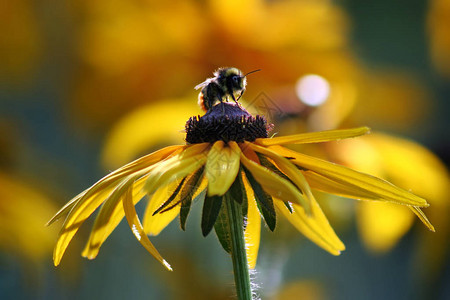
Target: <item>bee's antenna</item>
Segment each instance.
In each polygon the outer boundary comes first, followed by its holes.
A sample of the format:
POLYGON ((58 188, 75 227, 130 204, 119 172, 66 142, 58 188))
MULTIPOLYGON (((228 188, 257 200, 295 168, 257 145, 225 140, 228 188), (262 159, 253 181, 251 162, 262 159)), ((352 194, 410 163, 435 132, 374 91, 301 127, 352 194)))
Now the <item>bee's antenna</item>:
POLYGON ((252 73, 253 73, 263 70, 261 69, 256 69, 258 70, 254 70, 249 72, 242 76, 244 77, 252 73))

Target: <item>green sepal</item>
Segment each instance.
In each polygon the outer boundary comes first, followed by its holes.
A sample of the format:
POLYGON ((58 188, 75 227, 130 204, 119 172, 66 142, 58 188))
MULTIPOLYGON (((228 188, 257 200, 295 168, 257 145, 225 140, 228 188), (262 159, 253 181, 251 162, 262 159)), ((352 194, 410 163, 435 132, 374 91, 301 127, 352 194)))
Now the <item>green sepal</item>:
POLYGON ((244 197, 246 197, 243 180, 242 177, 242 168, 241 168, 236 177, 228 192, 229 194, 230 192, 230 197, 232 198, 240 204, 242 204, 244 197))
MULTIPOLYGON (((167 201, 164 202, 158 209, 153 212, 152 216, 153 216, 158 213, 163 212, 163 210, 164 209, 174 200, 179 193, 183 185, 186 178, 185 176, 180 182, 167 201)), ((164 211, 166 211, 172 208, 178 204, 179 203, 175 203, 175 205, 171 206, 169 209, 165 210, 164 211)))
POLYGON ((271 231, 274 231, 276 224, 276 214, 274 206, 272 197, 267 193, 263 189, 261 185, 256 181, 250 171, 244 168, 245 173, 248 180, 254 192, 255 197, 258 209, 259 209, 266 223, 271 231))
POLYGON ((293 211, 292 204, 288 201, 284 201, 284 204, 292 215, 293 211))
POLYGON ((248 208, 248 199, 246 195, 245 195, 243 199, 243 201, 241 205, 241 209, 243 218, 243 222, 244 230, 245 231, 247 226, 248 208))
MULTIPOLYGON (((188 214, 189 214, 192 202, 192 198, 195 193, 198 189, 201 182, 203 171, 203 166, 193 174, 186 183, 183 188, 181 192, 181 204, 179 217, 180 221, 180 226, 182 230, 185 230, 185 226, 188 214)), ((199 200, 203 200, 206 194, 206 189, 200 193, 194 200, 195 201, 199 200)))
POLYGON ((272 162, 267 159, 267 157, 259 153, 257 153, 257 155, 260 161, 261 165, 267 168, 272 171, 279 176, 288 181, 293 185, 303 194, 303 193, 291 179, 287 176, 280 170, 272 162))
MULTIPOLYGON (((240 168, 240 172, 239 172, 236 180, 239 180, 240 190, 239 194, 237 193, 230 193, 229 196, 231 198, 237 197, 239 195, 241 198, 240 205, 243 218, 243 222, 244 230, 245 231, 247 225, 248 207, 248 202, 247 193, 245 189, 244 180, 244 172, 242 168, 240 168)), ((234 199, 235 201, 239 203, 238 199, 234 199)))
MULTIPOLYGON (((219 241, 223 248, 227 253, 231 253, 231 236, 230 229, 229 218, 227 214, 227 210, 225 205, 222 205, 218 216, 216 221, 214 225, 215 232, 219 240, 219 241)), ((223 200, 227 202, 227 199, 223 200)))
POLYGON ((202 214, 201 227, 203 236, 205 236, 205 237, 209 234, 213 227, 215 222, 216 222, 218 216, 222 205, 223 197, 224 196, 206 196, 204 202, 202 214))
MULTIPOLYGON (((303 191, 287 176, 280 170, 271 162, 263 155, 259 153, 257 153, 259 159, 261 164, 262 165, 275 173, 279 176, 288 181, 298 189, 301 194, 303 194, 303 191)), ((293 213, 293 209, 291 203, 288 201, 284 201, 285 206, 286 206, 290 213, 293 213)))

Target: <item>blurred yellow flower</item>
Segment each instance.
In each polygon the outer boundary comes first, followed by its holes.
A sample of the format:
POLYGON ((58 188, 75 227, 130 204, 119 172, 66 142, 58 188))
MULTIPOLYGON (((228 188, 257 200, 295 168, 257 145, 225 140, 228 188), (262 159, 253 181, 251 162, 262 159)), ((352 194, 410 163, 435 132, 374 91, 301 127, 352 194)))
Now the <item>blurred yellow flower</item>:
POLYGON ((308 74, 317 74, 326 80, 331 88, 326 102, 313 110, 308 122, 309 129, 320 130, 338 128, 351 114, 356 123, 377 126, 382 123, 403 129, 420 119, 427 108, 426 93, 420 83, 410 75, 391 70, 377 71, 364 67, 353 53, 348 42, 349 23, 345 12, 331 1, 280 1, 270 2, 259 0, 245 1, 225 1, 210 0, 203 3, 188 0, 176 6, 155 1, 135 2, 119 0, 114 2, 106 1, 86 2, 81 8, 86 21, 80 25, 79 53, 83 64, 73 98, 73 111, 83 117, 86 125, 104 126, 134 108, 149 102, 164 102, 168 99, 190 97, 194 95, 192 87, 211 69, 219 66, 236 65, 245 70, 262 68, 265 76, 254 76, 252 91, 247 91, 247 100, 256 99, 260 92, 265 92, 275 99, 284 113, 299 113, 306 108, 298 100, 294 92, 296 81, 308 74))
POLYGON ((235 200, 242 206, 243 214, 246 218, 245 237, 250 268, 255 268, 260 239, 261 215, 272 232, 276 225, 276 215, 281 214, 309 239, 332 254, 337 255, 345 248, 335 233, 314 197, 311 189, 356 199, 404 204, 416 213, 429 229, 434 230, 420 208, 429 206, 425 200, 376 177, 287 149, 281 145, 319 143, 359 136, 369 132, 365 127, 346 130, 336 130, 268 138, 268 126, 266 120, 259 116, 254 117, 234 104, 224 104, 215 106, 202 117, 192 117, 186 124, 186 139, 188 145, 169 146, 138 159, 109 174, 70 201, 50 220, 49 224, 67 214, 54 251, 54 264, 58 265, 70 241, 87 218, 103 203, 82 256, 94 259, 101 246, 125 215, 133 234, 148 251, 167 268, 171 269, 149 240, 146 234, 157 235, 178 215, 183 230, 192 202, 203 201, 202 230, 204 237, 214 228, 226 251, 227 238, 221 234, 220 214, 227 201, 235 200), (142 226, 134 206, 147 194, 151 196, 146 209, 142 226))
POLYGON ((319 300, 330 299, 323 284, 315 281, 297 280, 296 281, 290 282, 282 286, 275 296, 269 299, 276 300, 284 300, 297 299, 299 294, 303 300, 319 300))
POLYGON ((135 159, 138 155, 155 149, 159 146, 182 143, 184 139, 185 132, 180 129, 184 128, 185 120, 187 116, 199 114, 201 111, 196 103, 190 99, 167 99, 162 102, 144 106, 128 114, 116 123, 107 135, 104 147, 102 153, 102 165, 107 169, 114 169, 119 167, 125 163, 135 159))
POLYGON ((10 1, 2 2, 2 8, 0 12, 0 82, 7 82, 9 87, 14 86, 14 84, 20 83, 29 78, 31 72, 36 68, 43 46, 39 23, 33 9, 34 3, 28 0, 18 0, 16 1, 10 1))
POLYGON ((5 173, 0 172, 0 248, 15 255, 19 255, 23 258, 36 264, 45 260, 48 255, 51 251, 54 241, 55 229, 48 230, 44 227, 45 223, 56 207, 49 199, 49 198, 31 186, 5 173))
POLYGON ((254 92, 248 93, 249 99, 255 98, 260 91, 271 92, 286 84, 293 86, 298 78, 306 73, 316 73, 325 77, 337 88, 335 96, 345 100, 345 105, 351 106, 354 86, 363 71, 348 47, 348 19, 343 10, 330 0, 312 1, 280 1, 270 2, 259 0, 245 1, 225 1, 211 0, 203 2, 188 1, 175 5, 158 1, 101 1, 87 2, 80 8, 85 21, 78 26, 80 31, 78 45, 82 64, 73 97, 73 111, 79 114, 88 124, 100 126, 110 122, 133 108, 146 103, 193 95, 193 87, 210 70, 220 66, 235 65, 247 71, 262 68, 266 76, 253 80, 254 92))

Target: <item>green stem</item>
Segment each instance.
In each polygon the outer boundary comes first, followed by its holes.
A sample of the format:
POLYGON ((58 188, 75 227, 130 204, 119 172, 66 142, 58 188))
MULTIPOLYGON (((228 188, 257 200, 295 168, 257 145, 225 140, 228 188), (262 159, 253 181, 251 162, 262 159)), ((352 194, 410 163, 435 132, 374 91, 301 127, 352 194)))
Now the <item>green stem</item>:
POLYGON ((231 252, 237 295, 238 300, 252 300, 252 294, 250 282, 249 270, 246 253, 245 246, 244 231, 242 211, 241 205, 234 200, 228 192, 225 196, 224 203, 229 221, 231 245, 231 252))

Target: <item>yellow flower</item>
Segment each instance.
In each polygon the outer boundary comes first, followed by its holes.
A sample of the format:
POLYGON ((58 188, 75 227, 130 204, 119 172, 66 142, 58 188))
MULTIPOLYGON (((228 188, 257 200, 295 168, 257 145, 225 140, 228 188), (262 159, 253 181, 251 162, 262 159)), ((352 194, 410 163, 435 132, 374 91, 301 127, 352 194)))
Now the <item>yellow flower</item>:
POLYGON ((178 215, 183 230, 192 202, 203 201, 202 232, 205 237, 214 228, 225 251, 227 240, 220 232, 222 202, 235 200, 241 205, 245 221, 245 237, 250 268, 255 267, 260 238, 261 216, 271 231, 275 230, 277 216, 283 216, 313 242, 335 256, 346 248, 336 235, 312 193, 313 189, 350 198, 374 201, 382 201, 406 205, 412 209, 429 228, 433 229, 420 208, 429 206, 425 200, 378 178, 329 162, 287 149, 282 145, 318 143, 360 136, 370 131, 366 127, 344 130, 334 130, 312 133, 306 133, 282 137, 267 137, 270 127, 264 117, 251 115, 245 110, 237 105, 225 103, 211 108, 203 117, 191 117, 186 124, 186 145, 169 146, 138 159, 109 174, 70 201, 50 220, 49 225, 67 213, 54 252, 54 264, 58 265, 69 243, 85 220, 102 204, 88 242, 82 255, 91 259, 95 258, 102 244, 125 216, 133 233, 138 240, 152 255, 170 270, 170 265, 165 261, 149 240, 147 234, 157 235, 178 215), (142 225, 134 207, 146 194, 150 196, 142 225))
MULTIPOLYGON (((447 238, 448 225, 446 220, 449 209, 446 199, 449 184, 448 173, 443 163, 426 148, 410 140, 381 133, 374 133, 363 138, 346 141, 335 145, 330 150, 332 158, 352 168, 365 172, 369 172, 379 177, 388 179, 392 182, 428 199, 432 206, 429 212, 435 224, 439 226, 439 232, 432 236, 441 240, 427 245, 437 248, 446 244, 447 238)), ((403 207, 390 205, 386 203, 375 205, 371 203, 362 203, 356 207, 358 227, 364 242, 370 250, 377 252, 385 252, 391 249, 406 232, 413 226, 413 216, 403 207)), ((439 255, 434 255, 435 260, 439 255)))
POLYGON ((248 99, 255 99, 261 90, 272 94, 282 86, 288 85, 293 86, 300 76, 310 73, 320 74, 339 88, 336 94, 345 106, 351 106, 354 93, 352 89, 363 71, 348 44, 349 18, 343 9, 332 1, 268 1, 259 0, 245 1, 184 1, 175 6, 168 3, 154 0, 133 2, 124 0, 112 1, 101 0, 84 2, 77 7, 77 11, 82 17, 76 27, 78 39, 74 41, 80 62, 79 72, 75 77, 71 106, 71 111, 83 120, 83 125, 100 129, 132 109, 148 103, 162 102, 168 98, 193 96, 193 84, 197 84, 213 68, 225 65, 236 65, 247 71, 262 68, 266 76, 254 79, 255 94, 249 90, 248 99))
POLYGON ((34 73, 39 65, 44 46, 44 39, 40 20, 35 10, 35 2, 27 0, 20 0, 7 3, 2 1, 2 8, 0 12, 0 82, 9 87, 13 87, 17 85, 21 87, 32 79, 34 73))
POLYGON ((16 177, 2 171, 0 174, 0 248, 19 256, 22 258, 37 265, 45 259, 51 251, 55 232, 47 230, 42 226, 56 208, 50 199, 30 184, 24 182, 16 177))

